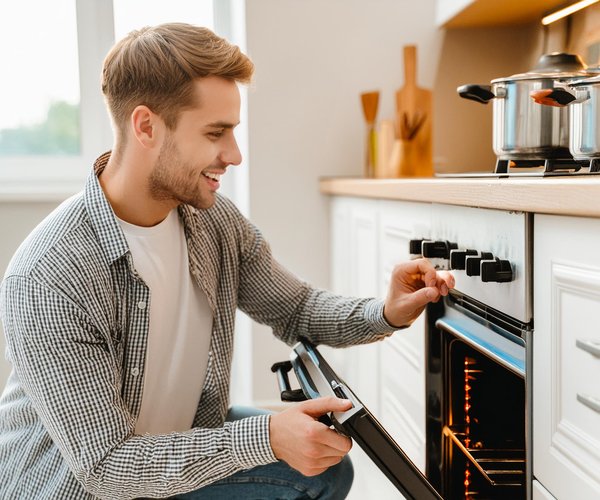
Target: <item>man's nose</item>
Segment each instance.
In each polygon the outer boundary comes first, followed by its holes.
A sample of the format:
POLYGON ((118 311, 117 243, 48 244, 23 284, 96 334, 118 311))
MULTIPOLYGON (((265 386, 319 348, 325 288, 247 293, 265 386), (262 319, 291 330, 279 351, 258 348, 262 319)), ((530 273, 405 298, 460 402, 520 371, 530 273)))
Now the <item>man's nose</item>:
POLYGON ((239 165, 242 160, 242 156, 240 151, 236 140, 232 136, 232 139, 228 143, 219 156, 221 161, 222 162, 227 165, 239 165))

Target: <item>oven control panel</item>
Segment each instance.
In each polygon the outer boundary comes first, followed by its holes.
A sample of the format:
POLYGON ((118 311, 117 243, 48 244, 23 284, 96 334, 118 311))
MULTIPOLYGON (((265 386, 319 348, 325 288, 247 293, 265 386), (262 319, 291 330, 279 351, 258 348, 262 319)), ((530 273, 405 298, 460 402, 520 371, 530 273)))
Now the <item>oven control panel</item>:
POLYGON ((506 283, 513 280, 513 271, 510 261, 496 257, 490 252, 479 252, 471 248, 458 248, 458 244, 448 241, 439 240, 439 241, 419 239, 409 241, 411 257, 424 257, 428 258, 436 269, 444 269, 465 271, 466 275, 480 277, 482 282, 491 283, 506 283))
POLYGON ((464 270, 467 276, 478 277, 484 282, 509 282, 513 280, 513 271, 510 261, 496 257, 490 252, 482 252, 472 249, 459 249, 457 243, 442 240, 438 241, 419 239, 409 241, 411 257, 427 257, 437 269, 464 270))
POLYGON ((531 264, 530 245, 531 221, 530 214, 472 207, 441 205, 432 204, 432 223, 428 237, 414 233, 415 239, 410 240, 410 252, 412 257, 425 257, 437 268, 452 271, 456 282, 456 290, 527 323, 531 318, 531 264))

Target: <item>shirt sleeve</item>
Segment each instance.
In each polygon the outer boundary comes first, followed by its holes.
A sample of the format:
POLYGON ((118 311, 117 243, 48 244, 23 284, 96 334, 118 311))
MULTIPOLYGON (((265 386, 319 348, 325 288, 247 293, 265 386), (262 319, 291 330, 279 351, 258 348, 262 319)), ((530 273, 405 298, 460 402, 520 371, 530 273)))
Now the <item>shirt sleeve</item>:
POLYGON ((258 229, 244 218, 239 223, 243 229, 239 297, 239 307, 257 321, 271 326, 276 336, 291 345, 301 337, 306 338, 317 344, 326 344, 332 346, 346 346, 372 342, 388 336, 398 329, 390 325, 383 316, 383 301, 375 298, 355 298, 339 296, 328 291, 314 288, 287 270, 274 259, 269 246, 258 229))
POLYGON ((276 461, 271 449, 269 438, 269 415, 263 415, 227 423, 217 429, 194 428, 189 431, 162 435, 134 436, 135 422, 121 398, 120 366, 113 342, 94 325, 93 319, 67 298, 31 278, 15 276, 6 279, 1 290, 2 317, 9 355, 17 375, 38 416, 72 472, 87 491, 100 498, 166 497, 195 489, 244 469, 276 461))

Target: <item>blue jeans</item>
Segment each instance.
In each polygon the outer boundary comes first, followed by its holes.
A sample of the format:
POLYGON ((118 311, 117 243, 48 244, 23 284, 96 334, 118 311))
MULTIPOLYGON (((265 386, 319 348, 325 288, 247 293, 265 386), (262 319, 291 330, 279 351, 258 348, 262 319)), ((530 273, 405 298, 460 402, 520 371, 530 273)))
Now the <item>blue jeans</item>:
MULTIPOLYGON (((353 479, 353 468, 350 460, 347 455, 340 463, 330 468, 318 476, 307 477, 281 461, 239 472, 197 490, 184 494, 177 495, 174 499, 181 500, 305 500, 313 499, 326 500, 342 500, 348 495, 353 479)), ((229 412, 227 420, 232 421, 247 417, 267 413, 258 409, 245 407, 233 407, 229 412)))

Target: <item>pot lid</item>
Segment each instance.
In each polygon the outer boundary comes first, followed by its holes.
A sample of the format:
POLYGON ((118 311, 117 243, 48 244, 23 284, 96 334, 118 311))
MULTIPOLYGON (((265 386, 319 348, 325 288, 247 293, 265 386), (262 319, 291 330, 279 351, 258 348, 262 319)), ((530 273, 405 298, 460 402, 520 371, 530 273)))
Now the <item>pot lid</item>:
POLYGON ((586 69, 587 67, 579 55, 559 52, 556 52, 542 55, 533 69, 525 73, 516 74, 509 77, 494 79, 491 83, 520 80, 545 79, 565 79, 590 76, 590 72, 586 69))
POLYGON ((589 68, 588 71, 590 73, 588 78, 576 79, 567 83, 568 87, 573 87, 593 85, 600 83, 600 67, 595 67, 593 68, 589 68))

